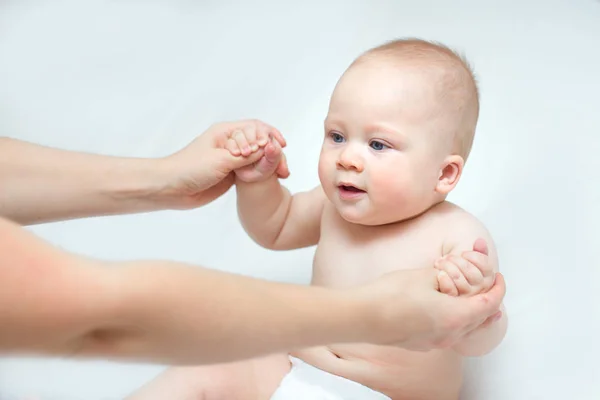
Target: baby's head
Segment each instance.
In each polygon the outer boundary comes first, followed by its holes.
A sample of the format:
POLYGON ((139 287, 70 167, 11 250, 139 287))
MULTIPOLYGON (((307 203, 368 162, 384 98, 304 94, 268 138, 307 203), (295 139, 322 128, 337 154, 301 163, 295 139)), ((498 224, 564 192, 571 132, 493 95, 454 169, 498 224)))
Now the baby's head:
POLYGON ((473 75, 466 61, 445 46, 415 39, 392 41, 366 52, 353 62, 339 80, 332 95, 325 125, 325 135, 319 162, 319 175, 324 191, 347 221, 368 225, 381 225, 411 218, 424 212, 444 199, 458 182, 471 148, 479 112, 478 89, 473 75))

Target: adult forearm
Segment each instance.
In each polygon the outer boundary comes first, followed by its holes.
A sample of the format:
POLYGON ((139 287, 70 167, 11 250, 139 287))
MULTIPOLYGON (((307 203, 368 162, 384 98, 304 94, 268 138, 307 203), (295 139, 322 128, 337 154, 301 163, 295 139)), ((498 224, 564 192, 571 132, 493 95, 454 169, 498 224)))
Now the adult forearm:
POLYGON ((80 343, 83 337, 98 327, 109 325, 116 308, 113 292, 107 282, 105 270, 95 266, 86 259, 65 252, 50 245, 13 222, 0 218, 0 301, 0 353, 24 353, 66 355, 73 353, 80 343))
POLYGON ((268 353, 325 344, 330 342, 359 341, 367 340, 367 328, 362 322, 366 307, 347 293, 318 288, 274 283, 168 262, 149 261, 145 262, 131 262, 108 269, 112 275, 112 287, 123 288, 115 317, 107 327, 87 336, 78 352, 79 356, 97 356, 175 364, 194 364, 223 362, 263 355, 268 353))
POLYGON ((237 203, 238 215, 241 223, 245 230, 252 239, 263 247, 269 248, 273 247, 284 226, 292 204, 292 197, 289 191, 280 184, 276 176, 273 176, 265 181, 257 183, 247 183, 236 181, 237 203))
POLYGON ((113 157, 54 149, 8 138, 0 138, 0 215, 22 224, 30 224, 90 216, 122 214, 149 211, 162 208, 155 195, 161 191, 161 173, 158 160, 113 157))
POLYGON ((54 247, 17 225, 0 218, 0 322, 0 354, 32 354, 141 360, 173 364, 194 364, 220 362, 302 347, 345 341, 367 341, 378 333, 369 330, 369 321, 377 308, 366 296, 314 287, 274 283, 167 261, 102 262, 71 254, 54 247))

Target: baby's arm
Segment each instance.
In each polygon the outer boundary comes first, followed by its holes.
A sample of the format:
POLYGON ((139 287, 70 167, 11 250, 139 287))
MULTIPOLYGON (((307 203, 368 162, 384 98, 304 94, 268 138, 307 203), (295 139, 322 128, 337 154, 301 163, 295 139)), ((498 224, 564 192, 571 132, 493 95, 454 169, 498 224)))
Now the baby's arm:
POLYGON ((261 246, 275 250, 285 250, 311 246, 317 244, 320 236, 320 222, 325 200, 325 196, 320 186, 310 191, 293 195, 281 184, 275 175, 264 181, 254 183, 236 182, 238 214, 244 228, 250 237, 261 246))
MULTIPOLYGON (((488 291, 493 284, 495 275, 498 270, 498 256, 492 239, 485 227, 477 221, 469 221, 458 234, 446 241, 443 250, 444 257, 436 264, 436 268, 440 269, 448 273, 448 278, 446 282, 452 281, 455 285, 453 294, 463 296, 469 296, 488 291), (473 243, 478 239, 484 239, 488 246, 483 246, 483 253, 473 252, 473 243)), ((460 355, 473 357, 485 355, 498 346, 505 336, 507 328, 507 316, 503 303, 500 308, 501 314, 500 319, 487 321, 477 329, 473 331, 460 342, 453 347, 460 355)), ((440 287, 443 292, 451 293, 448 283, 444 285, 444 280, 440 280, 440 287)))
MULTIPOLYGON (((282 176, 287 177, 287 167, 281 146, 284 142, 282 137, 269 140, 265 146, 264 152, 265 156, 255 164, 235 171, 238 215, 245 230, 254 241, 263 247, 275 250, 284 250, 305 247, 317 244, 320 234, 320 223, 322 212, 326 197, 320 186, 310 191, 297 194, 292 196, 288 190, 279 183, 278 171, 286 172, 282 176)), ((239 142, 251 146, 256 142, 261 146, 259 135, 255 135, 253 131, 242 131, 237 134, 235 144, 232 140, 227 148, 234 154, 239 142)))

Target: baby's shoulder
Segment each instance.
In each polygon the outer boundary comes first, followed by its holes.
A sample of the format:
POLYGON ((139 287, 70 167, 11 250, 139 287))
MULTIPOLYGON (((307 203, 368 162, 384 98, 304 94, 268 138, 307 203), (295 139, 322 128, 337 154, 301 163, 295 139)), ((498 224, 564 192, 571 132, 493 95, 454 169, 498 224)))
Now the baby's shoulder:
POLYGON ((429 217, 434 223, 447 225, 455 229, 485 229, 484 224, 475 216, 463 208, 453 203, 446 201, 438 204, 428 211, 429 217))
POLYGON ((470 250, 474 242, 479 238, 485 239, 489 246, 494 246, 491 235, 484 223, 471 213, 451 202, 444 202, 437 205, 429 211, 432 225, 442 233, 443 249, 444 255, 456 251, 463 251, 470 250))

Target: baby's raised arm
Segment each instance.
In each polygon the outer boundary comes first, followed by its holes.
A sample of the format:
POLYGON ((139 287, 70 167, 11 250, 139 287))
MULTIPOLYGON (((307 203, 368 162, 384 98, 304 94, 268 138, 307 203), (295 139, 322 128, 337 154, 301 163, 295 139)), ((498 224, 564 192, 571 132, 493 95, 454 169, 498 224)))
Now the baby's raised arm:
MULTIPOLYGON (((236 171, 236 186, 238 215, 245 230, 254 241, 263 247, 275 250, 285 250, 311 246, 317 244, 320 236, 320 222, 324 204, 326 197, 320 186, 310 191, 296 194, 292 196, 288 190, 280 184, 279 179, 282 170, 287 173, 287 167, 281 146, 283 139, 275 137, 265 145, 265 154, 263 158, 254 164, 236 171)), ((260 137, 252 132, 241 131, 237 135, 236 142, 240 142, 245 146, 254 149, 265 144, 260 142, 260 137)), ((229 149, 234 155, 237 144, 232 143, 229 149)))
POLYGON ((275 250, 286 250, 316 245, 319 240, 321 217, 325 200, 325 195, 320 186, 310 191, 296 194, 292 196, 288 190, 280 184, 277 176, 273 176, 266 181, 254 183, 236 182, 238 214, 244 228, 251 238, 263 247, 275 250))

